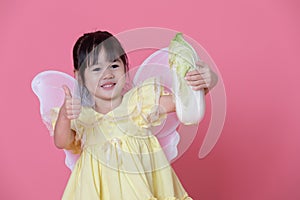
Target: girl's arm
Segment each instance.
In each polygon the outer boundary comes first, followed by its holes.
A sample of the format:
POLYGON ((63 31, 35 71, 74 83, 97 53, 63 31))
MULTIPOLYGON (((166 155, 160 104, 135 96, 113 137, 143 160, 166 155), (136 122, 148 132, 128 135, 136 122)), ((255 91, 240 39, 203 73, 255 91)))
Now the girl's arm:
POLYGON ((174 112, 176 111, 176 107, 174 102, 173 101, 173 97, 170 93, 170 95, 163 95, 160 97, 159 104, 160 104, 159 109, 159 113, 163 114, 166 113, 174 112))
POLYGON ((71 130, 71 120, 66 117, 64 113, 65 113, 65 108, 63 105, 60 110, 54 130, 54 142, 57 148, 64 149, 69 149, 74 141, 75 137, 75 131, 71 130))
POLYGON ((67 86, 63 86, 63 88, 65 92, 65 101, 60 110, 58 116, 55 126, 54 131, 54 142, 57 148, 64 149, 71 149, 75 145, 74 140, 75 142, 75 136, 76 132, 71 129, 71 121, 72 119, 76 119, 79 115, 81 110, 81 107, 80 100, 72 98, 71 92, 67 86))

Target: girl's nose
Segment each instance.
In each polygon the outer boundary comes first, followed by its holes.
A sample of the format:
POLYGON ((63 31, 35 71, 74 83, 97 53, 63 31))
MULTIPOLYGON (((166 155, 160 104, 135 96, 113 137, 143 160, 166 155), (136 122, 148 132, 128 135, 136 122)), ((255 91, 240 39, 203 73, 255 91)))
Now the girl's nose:
POLYGON ((109 68, 105 70, 103 75, 103 79, 110 79, 114 78, 114 76, 111 70, 109 68))

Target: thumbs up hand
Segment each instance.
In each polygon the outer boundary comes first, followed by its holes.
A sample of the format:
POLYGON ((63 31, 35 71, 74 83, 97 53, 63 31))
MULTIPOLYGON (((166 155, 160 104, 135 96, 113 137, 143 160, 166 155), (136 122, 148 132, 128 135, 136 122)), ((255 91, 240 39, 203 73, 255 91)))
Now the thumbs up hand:
POLYGON ((81 111, 81 103, 80 99, 76 98, 73 98, 70 89, 65 85, 62 86, 65 94, 65 100, 63 105, 62 108, 65 111, 63 112, 65 117, 70 120, 78 118, 81 111))

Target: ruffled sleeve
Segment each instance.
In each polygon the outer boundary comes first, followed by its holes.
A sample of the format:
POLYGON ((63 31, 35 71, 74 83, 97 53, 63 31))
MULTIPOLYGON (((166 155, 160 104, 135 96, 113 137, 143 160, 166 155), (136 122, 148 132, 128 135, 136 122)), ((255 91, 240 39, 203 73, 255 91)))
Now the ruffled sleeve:
POLYGON ((158 78, 154 77, 146 80, 140 85, 132 89, 129 93, 128 110, 133 111, 129 118, 134 121, 134 123, 143 128, 148 128, 152 126, 157 126, 161 124, 166 118, 166 114, 161 114, 159 111, 159 102, 160 96, 164 94, 164 90, 160 83, 158 78))

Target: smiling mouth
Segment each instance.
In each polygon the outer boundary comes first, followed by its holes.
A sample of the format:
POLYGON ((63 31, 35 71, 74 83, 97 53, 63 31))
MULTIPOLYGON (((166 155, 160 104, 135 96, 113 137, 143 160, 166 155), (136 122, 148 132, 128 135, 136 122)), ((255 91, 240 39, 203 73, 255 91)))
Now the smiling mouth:
POLYGON ((116 83, 106 83, 100 86, 103 88, 110 88, 116 85, 116 83))

